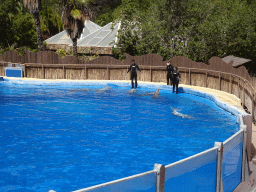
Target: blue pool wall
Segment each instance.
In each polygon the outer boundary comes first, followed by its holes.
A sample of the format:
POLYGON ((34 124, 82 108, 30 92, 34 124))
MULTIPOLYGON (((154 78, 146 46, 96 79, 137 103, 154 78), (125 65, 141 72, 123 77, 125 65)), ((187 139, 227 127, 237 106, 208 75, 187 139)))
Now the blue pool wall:
MULTIPOLYGON (((160 185, 164 185, 165 191, 186 191, 189 189, 191 192, 196 191, 219 191, 219 186, 223 186, 224 191, 233 191, 243 180, 245 172, 245 143, 246 126, 243 120, 243 117, 250 116, 242 110, 236 107, 227 104, 223 102, 215 96, 211 94, 184 87, 180 87, 179 92, 196 95, 197 96, 206 98, 214 102, 216 105, 232 114, 237 116, 237 123, 239 124, 240 130, 235 134, 222 143, 223 147, 222 150, 216 145, 210 149, 179 161, 165 166, 164 177, 159 178, 161 174, 155 169, 151 171, 109 182, 76 191, 74 192, 108 192, 112 191, 155 192, 160 185), (220 156, 220 151, 224 152, 220 156), (221 159, 222 164, 219 164, 220 160, 221 159), (219 169, 223 170, 218 172, 219 169)), ((83 85, 118 86, 130 86, 130 83, 126 82, 100 81, 64 81, 69 85, 83 85)), ((11 79, 11 81, 19 81, 19 83, 30 84, 56 85, 60 83, 63 84, 63 81, 31 81, 16 79, 11 79)), ((155 89, 159 88, 172 91, 172 86, 169 86, 161 84, 140 83, 139 86, 155 89)), ((9 81, 8 78, 3 80, 9 81)))

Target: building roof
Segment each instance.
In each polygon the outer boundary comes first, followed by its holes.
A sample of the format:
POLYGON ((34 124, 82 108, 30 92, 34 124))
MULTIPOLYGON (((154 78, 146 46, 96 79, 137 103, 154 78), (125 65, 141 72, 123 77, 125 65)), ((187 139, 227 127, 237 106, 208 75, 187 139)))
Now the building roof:
POLYGON ((253 60, 243 58, 237 57, 230 55, 232 56, 229 56, 222 58, 223 61, 227 63, 231 62, 232 60, 233 62, 232 67, 239 67, 239 66, 252 61, 253 60))
POLYGON ((82 38, 78 41, 77 46, 82 47, 112 47, 111 43, 116 40, 119 28, 120 28, 120 23, 115 24, 113 23, 109 23, 100 29, 82 38))
MULTIPOLYGON (((64 44, 68 45, 72 44, 72 40, 71 39, 68 35, 66 31, 65 30, 53 36, 46 40, 46 43, 49 44, 64 44)), ((93 22, 88 20, 89 21, 85 21, 84 27, 83 31, 79 40, 102 28, 98 25, 94 23, 93 22)))
MULTIPOLYGON (((85 28, 84 26, 83 32, 78 40, 77 45, 79 47, 111 47, 114 45, 110 44, 114 41, 117 42, 117 37, 118 31, 120 28, 121 23, 112 23, 112 22, 108 24, 103 27, 101 27, 91 21, 86 21, 85 24, 85 28)), ((66 31, 63 31, 46 40, 46 43, 49 44, 56 45, 60 44, 69 46, 73 46, 72 41, 68 35, 66 31)))

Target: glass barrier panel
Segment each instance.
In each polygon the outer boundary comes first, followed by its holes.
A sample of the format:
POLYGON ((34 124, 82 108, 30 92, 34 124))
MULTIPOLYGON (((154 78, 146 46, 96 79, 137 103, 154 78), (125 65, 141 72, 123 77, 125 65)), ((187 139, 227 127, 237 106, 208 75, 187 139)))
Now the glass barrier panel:
POLYGON ((166 178, 165 187, 165 191, 180 192, 186 192, 188 191, 193 192, 204 191, 211 192, 215 192, 216 186, 217 159, 217 146, 208 150, 193 156, 177 162, 166 166, 166 171, 165 180, 166 178))
POLYGON ((242 177, 242 161, 243 141, 243 133, 244 132, 240 131, 232 137, 223 143, 223 160, 222 164, 223 168, 222 173, 223 184, 223 188, 225 192, 231 192, 240 184, 242 177))
POLYGON ((155 192, 156 188, 155 186, 156 182, 156 172, 154 171, 150 171, 152 172, 148 172, 133 176, 121 179, 103 184, 83 189, 75 191, 74 192, 122 192, 155 192))

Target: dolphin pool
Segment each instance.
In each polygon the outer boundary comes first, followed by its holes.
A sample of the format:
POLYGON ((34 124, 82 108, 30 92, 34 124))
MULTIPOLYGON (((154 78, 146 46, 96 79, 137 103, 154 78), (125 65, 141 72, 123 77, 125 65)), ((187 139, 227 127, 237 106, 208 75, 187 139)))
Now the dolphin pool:
POLYGON ((0 191, 26 191, 30 192, 35 191, 43 192, 51 190, 60 191, 72 191, 136 174, 152 170, 155 162, 165 165, 175 162, 213 147, 215 141, 222 142, 238 131, 237 117, 218 107, 210 100, 185 93, 173 94, 171 86, 146 84, 140 84, 136 92, 130 92, 130 82, 90 81, 35 81, 7 79, 0 82, 0 140, 0 177, 0 191), (159 88, 159 95, 154 93, 159 88))

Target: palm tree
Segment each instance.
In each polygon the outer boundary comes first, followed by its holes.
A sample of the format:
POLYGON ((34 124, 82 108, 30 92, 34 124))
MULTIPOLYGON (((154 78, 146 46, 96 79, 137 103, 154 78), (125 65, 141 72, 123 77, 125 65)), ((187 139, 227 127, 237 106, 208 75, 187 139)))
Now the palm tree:
POLYGON ((42 37, 40 26, 39 12, 43 9, 42 8, 41 0, 23 0, 23 3, 25 7, 29 9, 32 14, 33 14, 36 27, 37 37, 38 50, 41 51, 43 50, 42 37))
POLYGON ((85 20, 90 20, 91 16, 92 17, 91 13, 89 6, 80 2, 75 0, 70 0, 65 6, 62 13, 63 26, 67 33, 70 37, 72 39, 73 45, 73 55, 77 57, 77 39, 79 39, 83 31, 84 25, 85 20))

